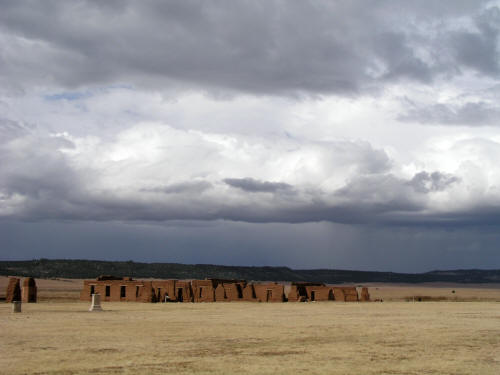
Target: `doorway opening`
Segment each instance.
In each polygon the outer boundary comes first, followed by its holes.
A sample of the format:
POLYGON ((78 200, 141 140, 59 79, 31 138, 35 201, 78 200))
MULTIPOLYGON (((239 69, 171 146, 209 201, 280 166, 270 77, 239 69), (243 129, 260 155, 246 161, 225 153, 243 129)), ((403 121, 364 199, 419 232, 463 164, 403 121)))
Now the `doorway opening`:
POLYGON ((272 290, 268 289, 266 295, 266 302, 270 302, 268 301, 272 300, 272 290))
POLYGON ((240 284, 236 284, 237 292, 239 300, 240 299, 244 298, 243 297, 243 294, 242 289, 240 284))

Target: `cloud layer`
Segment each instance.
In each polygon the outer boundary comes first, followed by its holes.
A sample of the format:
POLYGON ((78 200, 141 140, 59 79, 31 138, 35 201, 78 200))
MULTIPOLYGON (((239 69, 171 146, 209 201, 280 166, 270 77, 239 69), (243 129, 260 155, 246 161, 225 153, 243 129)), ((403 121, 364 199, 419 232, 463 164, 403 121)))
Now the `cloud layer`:
POLYGON ((3 121, 3 142, 0 147, 0 157, 5 161, 0 168, 2 209, 1 217, 18 219, 159 221, 172 220, 225 220, 255 222, 313 222, 411 224, 450 222, 455 225, 485 220, 482 215, 490 216, 500 197, 496 188, 500 173, 495 161, 500 157, 500 143, 478 139, 453 142, 439 157, 436 149, 433 157, 450 158, 455 164, 451 171, 429 170, 406 171, 383 151, 361 141, 311 141, 288 139, 272 139, 181 130, 160 123, 141 123, 118 133, 113 140, 77 137, 66 134, 48 134, 24 127, 11 121, 3 121), (474 211, 475 218, 463 213, 474 211), (488 161, 491 167, 481 171, 488 161))
POLYGON ((258 246, 254 264, 272 264, 286 258, 289 265, 318 265, 367 261, 380 268, 378 245, 409 269, 424 254, 426 264, 453 264, 454 250, 463 255, 456 265, 464 265, 476 254, 483 254, 480 264, 500 264, 492 246, 496 239, 491 231, 500 223, 500 3, 496 1, 281 1, 105 1, 83 0, 74 2, 3 1, 0 16, 0 232, 14 228, 9 241, 13 248, 28 248, 20 239, 32 229, 40 239, 72 222, 76 228, 66 240, 54 240, 54 255, 73 238, 96 235, 116 247, 130 248, 119 237, 131 227, 127 242, 154 246, 168 241, 151 228, 162 226, 175 245, 192 255, 182 261, 211 258, 197 246, 236 262, 252 263, 245 254, 258 246), (233 254, 228 249, 238 243, 238 236, 249 242, 233 254), (97 223, 111 229, 117 240, 101 233, 97 223), (309 248, 311 262, 299 251, 309 248), (438 263, 439 253, 450 262, 438 263))
POLYGON ((3 52, 2 81, 11 87, 26 88, 32 85, 59 85, 65 87, 78 87, 93 84, 126 83, 144 87, 162 88, 169 85, 213 91, 232 91, 283 95, 343 93, 350 94, 380 89, 380 85, 397 82, 431 83, 437 79, 448 79, 469 70, 476 74, 497 78, 499 71, 498 52, 499 10, 484 3, 452 1, 409 3, 394 1, 304 1, 289 3, 278 1, 161 1, 109 2, 81 1, 77 3, 4 1, 2 5, 0 47, 3 52))

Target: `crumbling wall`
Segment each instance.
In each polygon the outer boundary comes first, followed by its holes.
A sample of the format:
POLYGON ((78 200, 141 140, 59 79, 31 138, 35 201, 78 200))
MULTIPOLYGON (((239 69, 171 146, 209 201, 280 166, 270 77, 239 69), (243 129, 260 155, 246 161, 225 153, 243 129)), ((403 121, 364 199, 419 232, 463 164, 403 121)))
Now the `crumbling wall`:
POLYGON ((192 280, 191 284, 193 293, 193 298, 194 302, 215 302, 215 289, 212 280, 192 280))
POLYGON ((224 288, 227 301, 242 301, 243 299, 243 291, 245 287, 245 284, 240 282, 235 282, 233 283, 224 283, 222 284, 224 288))
MULTIPOLYGON (((177 301, 176 288, 177 280, 169 279, 171 280, 156 280, 152 281, 152 285, 154 298, 154 302, 173 302, 177 301)), ((178 287, 183 287, 183 284, 178 287)))
POLYGON ((298 287, 299 286, 291 284, 290 289, 287 295, 287 298, 288 302, 298 302, 300 301, 300 297, 298 287))
POLYGON ((20 279, 18 278, 11 277, 7 286, 6 293, 6 303, 10 303, 14 301, 21 301, 21 296, 20 279))
POLYGON ((139 286, 139 295, 137 301, 140 302, 148 302, 146 303, 156 302, 156 299, 153 287, 153 285, 152 281, 143 281, 142 285, 139 286))
POLYGON ((243 289, 243 300, 246 301, 254 302, 257 301, 255 290, 253 284, 247 284, 243 289))
POLYGON ((22 302, 27 303, 36 303, 37 301, 37 288, 36 283, 34 278, 30 277, 23 279, 22 298, 22 302))
POLYGON ((80 300, 83 301, 91 301, 91 296, 90 285, 95 281, 91 280, 84 280, 82 289, 80 293, 80 300))
POLYGON ((345 295, 342 288, 338 287, 333 287, 332 290, 333 290, 334 298, 335 301, 345 301, 345 295))
POLYGON ((370 296, 367 287, 362 287, 360 295, 360 301, 370 301, 370 296))
MULTIPOLYGON (((134 280, 130 278, 118 278, 110 276, 105 276, 94 280, 85 280, 80 296, 81 301, 91 301, 91 293, 100 293, 102 301, 115 302, 126 301, 149 302, 162 302, 166 301, 181 302, 219 302, 242 301, 279 302, 313 301, 326 301, 330 300, 354 302, 360 300, 369 300, 368 288, 362 287, 359 298, 356 287, 342 286, 329 287, 319 283, 294 283, 286 286, 286 294, 284 284, 276 283, 249 283, 239 280, 220 280, 216 279, 200 280, 162 280, 148 281, 134 280)), ((8 284, 14 285, 16 281, 12 281, 8 284)))
POLYGON ((358 300, 358 294, 356 288, 357 287, 342 287, 342 290, 344 294, 344 301, 349 302, 357 302, 358 300))
POLYGON ((228 300, 227 298, 225 289, 222 283, 218 284, 215 290, 215 301, 218 302, 227 302, 228 300))
POLYGON ((334 300, 334 296, 332 292, 332 288, 324 285, 317 285, 315 286, 305 286, 306 291, 307 295, 309 301, 323 301, 334 300))
POLYGON ((152 302, 155 300, 153 291, 152 290, 151 282, 140 281, 129 278, 120 279, 115 277, 108 276, 102 277, 102 276, 94 280, 85 280, 80 295, 80 300, 85 301, 91 301, 91 294, 101 294, 101 301, 112 302, 133 302, 137 301, 146 302, 152 302))
POLYGON ((334 300, 332 288, 326 286, 322 283, 308 282, 294 282, 291 286, 288 295, 288 302, 321 301, 334 300))
POLYGON ((257 301, 262 302, 284 302, 285 298, 284 291, 284 285, 276 283, 267 283, 265 284, 254 284, 254 288, 257 300, 257 301))
POLYGON ((179 280, 175 280, 175 301, 180 302, 193 302, 193 295, 190 281, 179 280))

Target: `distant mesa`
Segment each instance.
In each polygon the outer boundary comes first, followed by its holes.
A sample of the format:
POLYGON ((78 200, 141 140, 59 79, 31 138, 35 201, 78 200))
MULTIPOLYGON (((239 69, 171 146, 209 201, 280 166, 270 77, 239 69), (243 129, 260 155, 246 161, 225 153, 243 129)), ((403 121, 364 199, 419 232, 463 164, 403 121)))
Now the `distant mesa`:
POLYGON ((466 270, 434 271, 423 273, 404 273, 326 269, 292 269, 287 267, 227 266, 204 264, 154 263, 144 263, 129 261, 98 261, 94 260, 41 259, 25 261, 0 261, 0 275, 9 275, 30 276, 38 278, 67 278, 88 279, 95 278, 100 275, 107 275, 131 276, 137 278, 172 279, 230 279, 280 281, 295 282, 316 282, 335 285, 340 284, 379 283, 412 283, 435 282, 458 283, 500 283, 500 270, 466 270))

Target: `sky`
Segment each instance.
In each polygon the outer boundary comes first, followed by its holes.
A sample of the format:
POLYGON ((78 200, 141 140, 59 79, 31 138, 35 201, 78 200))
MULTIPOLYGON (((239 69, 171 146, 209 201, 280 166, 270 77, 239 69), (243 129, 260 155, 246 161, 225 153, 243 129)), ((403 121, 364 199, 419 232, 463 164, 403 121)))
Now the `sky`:
POLYGON ((500 268, 500 1, 423 0, 419 1, 374 0, 288 1, 279 0, 167 1, 58 1, 0 0, 0 260, 63 258, 314 268, 328 268, 406 272, 423 272, 437 269, 500 268))

